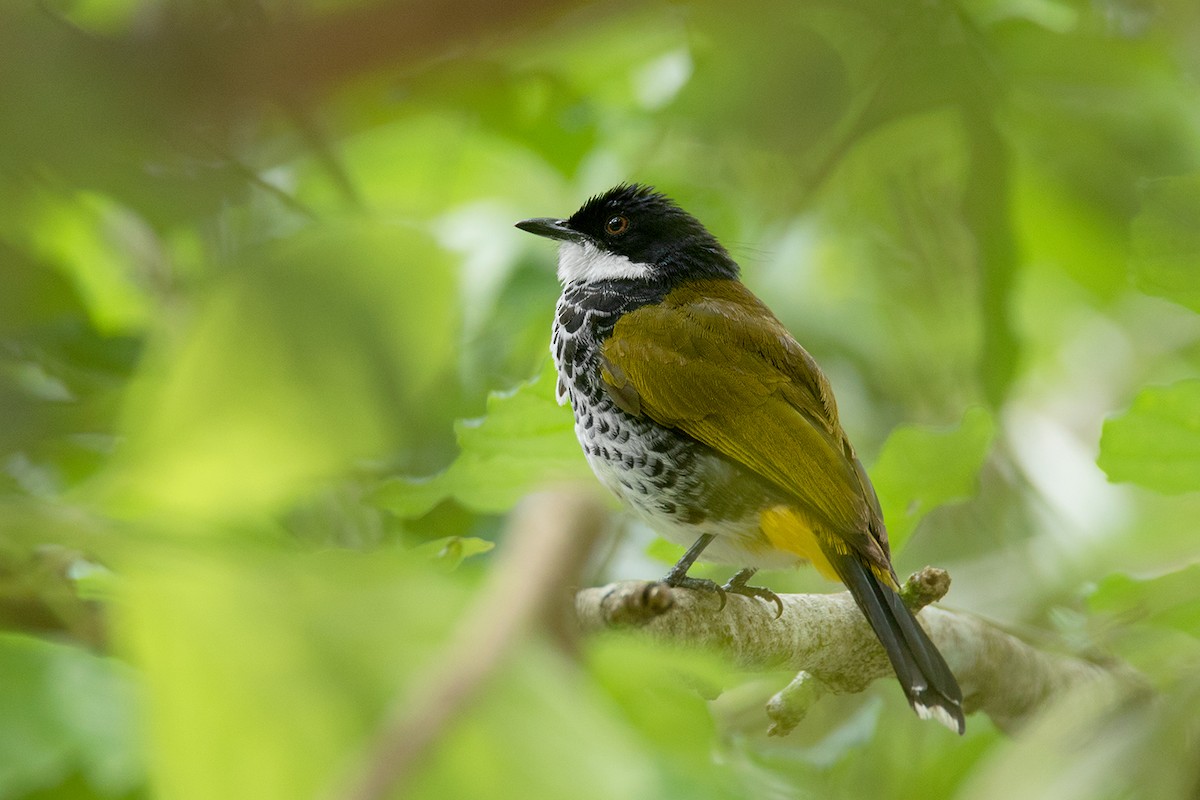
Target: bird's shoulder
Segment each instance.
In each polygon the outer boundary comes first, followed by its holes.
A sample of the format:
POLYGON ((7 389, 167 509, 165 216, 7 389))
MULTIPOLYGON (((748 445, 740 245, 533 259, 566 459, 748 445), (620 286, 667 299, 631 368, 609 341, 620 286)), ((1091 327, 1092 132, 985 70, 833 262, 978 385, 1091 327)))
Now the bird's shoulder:
POLYGON ((777 395, 804 412, 830 433, 840 432, 836 402, 828 380, 810 354, 796 340, 769 308, 740 281, 729 279, 706 279, 685 282, 665 295, 661 302, 643 306, 623 316, 604 348, 605 361, 628 379, 622 363, 656 364, 662 381, 648 381, 648 387, 665 400, 679 394, 676 404, 702 411, 705 400, 717 402, 723 398, 707 388, 724 390, 724 398, 751 401, 777 395))

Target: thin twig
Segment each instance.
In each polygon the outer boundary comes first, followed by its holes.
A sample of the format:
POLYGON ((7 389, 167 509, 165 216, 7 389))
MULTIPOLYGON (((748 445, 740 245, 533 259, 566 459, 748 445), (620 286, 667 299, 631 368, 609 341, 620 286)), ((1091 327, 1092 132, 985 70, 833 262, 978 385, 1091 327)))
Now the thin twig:
POLYGON ((488 581, 446 645, 422 676, 411 682, 404 696, 372 741, 361 764, 342 789, 331 796, 340 800, 372 800, 400 795, 431 748, 453 722, 473 702, 519 638, 540 617, 569 605, 567 589, 604 525, 606 514, 591 492, 561 490, 544 492, 527 497, 512 515, 502 549, 488 581))

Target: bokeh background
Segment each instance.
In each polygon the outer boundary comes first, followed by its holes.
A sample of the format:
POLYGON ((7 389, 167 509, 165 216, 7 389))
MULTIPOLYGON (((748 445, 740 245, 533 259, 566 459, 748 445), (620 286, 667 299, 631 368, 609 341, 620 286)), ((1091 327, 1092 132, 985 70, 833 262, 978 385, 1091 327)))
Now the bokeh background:
MULTIPOLYGON (((655 184, 703 220, 742 263, 744 276, 828 371, 847 427, 882 494, 900 573, 937 563, 955 578, 945 605, 986 617, 1043 649, 1136 667, 1154 689, 1153 698, 1081 694, 1009 737, 974 715, 963 739, 914 718, 889 680, 858 696, 825 698, 791 737, 768 739, 762 705, 790 676, 739 675, 716 662, 617 637, 565 651, 534 631, 440 739, 408 788, 415 798, 1191 798, 1200 795, 1200 372, 1200 4, 1186 0, 886 0, 605 3, 337 0, 11 0, 0 6, 0 798, 299 798, 324 796, 355 761, 393 700, 445 641, 488 573, 514 503, 543 483, 588 477, 565 410, 554 405, 546 352, 556 286, 552 247, 511 227, 523 217, 569 214, 589 196, 625 179, 655 184)), ((659 576, 678 552, 616 518, 585 581, 659 576)), ((763 576, 778 591, 836 589, 804 572, 763 576)))

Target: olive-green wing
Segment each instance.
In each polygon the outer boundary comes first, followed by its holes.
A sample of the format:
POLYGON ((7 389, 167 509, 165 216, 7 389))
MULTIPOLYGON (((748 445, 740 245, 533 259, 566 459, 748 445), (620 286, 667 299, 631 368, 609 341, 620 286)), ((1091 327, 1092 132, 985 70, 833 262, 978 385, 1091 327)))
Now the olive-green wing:
POLYGON ((661 304, 642 307, 623 316, 603 348, 603 380, 618 406, 684 432, 776 484, 831 528, 831 532, 874 562, 887 559, 887 542, 874 493, 840 426, 828 382, 810 356, 756 297, 735 280, 696 281, 674 290, 661 304))

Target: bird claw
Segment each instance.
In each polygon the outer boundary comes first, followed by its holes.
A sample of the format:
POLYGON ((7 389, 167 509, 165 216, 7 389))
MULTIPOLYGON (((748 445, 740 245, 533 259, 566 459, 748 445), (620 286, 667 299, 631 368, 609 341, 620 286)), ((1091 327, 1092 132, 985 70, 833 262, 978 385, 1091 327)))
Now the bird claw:
POLYGON ((725 608, 727 601, 727 594, 735 594, 767 601, 774 604, 776 608, 775 619, 780 619, 784 610, 784 604, 777 594, 767 588, 747 585, 746 581, 757 571, 753 568, 747 568, 737 572, 723 587, 710 579, 689 577, 685 573, 681 574, 678 566, 665 576, 662 582, 671 587, 689 589, 718 595, 720 601, 719 612, 725 608))
POLYGON ((784 605, 781 598, 774 592, 764 587, 751 586, 737 581, 736 576, 721 588, 725 592, 764 600, 775 604, 776 608, 775 619, 780 619, 784 610, 784 605))
POLYGON ((723 610, 726 604, 727 597, 726 592, 727 587, 723 587, 711 580, 702 578, 696 578, 687 576, 675 577, 668 575, 662 582, 673 588, 679 588, 699 591, 711 594, 714 593, 718 595, 720 602, 719 611, 723 610))

